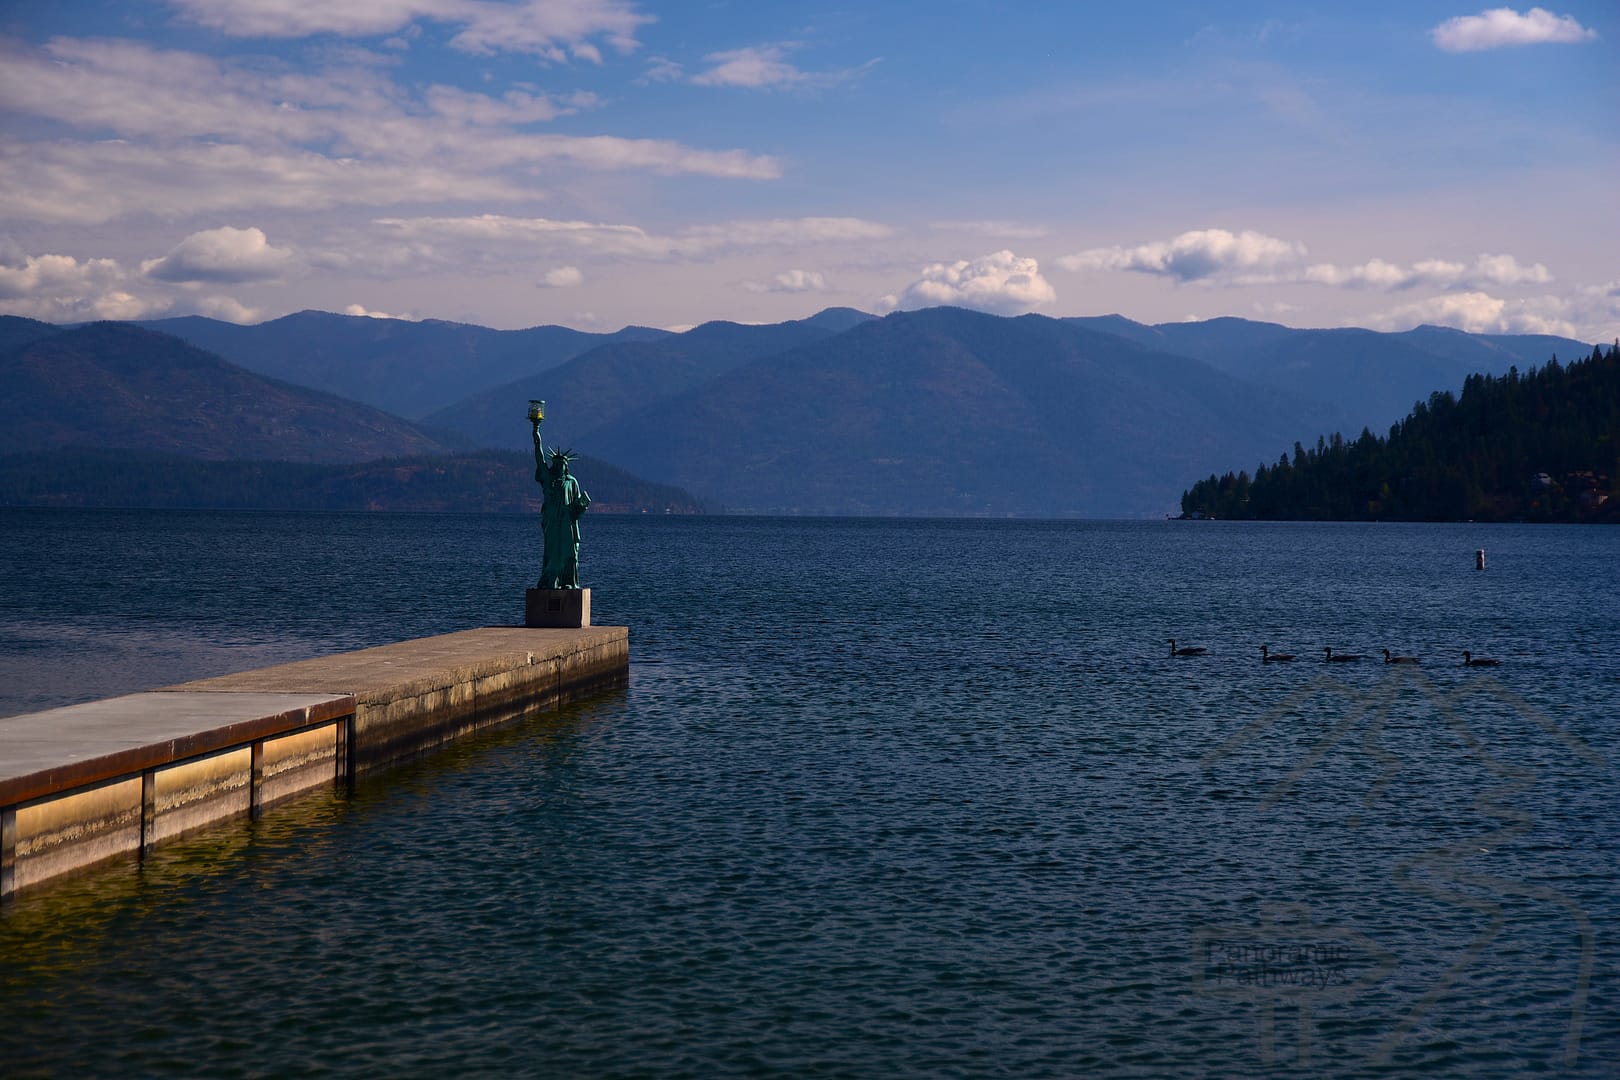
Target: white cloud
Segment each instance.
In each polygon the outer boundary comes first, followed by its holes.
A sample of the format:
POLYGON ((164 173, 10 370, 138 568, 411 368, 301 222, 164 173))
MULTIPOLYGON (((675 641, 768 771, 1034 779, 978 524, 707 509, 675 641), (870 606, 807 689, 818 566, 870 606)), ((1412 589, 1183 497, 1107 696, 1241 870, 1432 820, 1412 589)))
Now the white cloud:
POLYGON ((598 100, 591 94, 573 95, 562 105, 548 96, 516 90, 509 91, 500 98, 469 92, 451 86, 436 85, 429 88, 424 95, 427 104, 437 114, 447 119, 470 125, 490 126, 527 124, 547 121, 577 112, 579 108, 596 104, 598 100))
POLYGON ((566 288, 579 286, 585 280, 582 273, 577 267, 566 265, 549 270, 543 277, 541 283, 544 287, 553 288, 566 288))
POLYGON ((677 244, 683 251, 699 251, 720 248, 751 248, 781 245, 798 245, 824 243, 841 243, 885 239, 893 235, 891 227, 862 219, 846 217, 804 217, 800 218, 741 220, 687 228, 678 235, 677 244))
POLYGON ((522 126, 599 104, 594 95, 578 93, 557 98, 518 89, 498 98, 435 85, 419 93, 391 82, 382 70, 352 66, 303 74, 260 65, 228 64, 194 53, 155 50, 140 43, 57 38, 42 48, 0 44, 0 99, 12 113, 66 124, 94 138, 21 141, 13 124, 0 139, 0 215, 28 220, 100 223, 134 211, 163 215, 277 207, 306 209, 348 204, 447 200, 533 201, 536 171, 560 166, 766 180, 782 175, 779 161, 740 150, 704 150, 668 140, 521 131, 522 126))
MULTIPOLYGON (((262 152, 243 146, 204 144, 165 148, 115 141, 87 143, 62 142, 19 144, 0 137, 0 216, 25 220, 93 224, 140 212, 158 215, 260 211, 266 208, 306 210, 358 204, 375 206, 453 200, 497 202, 534 199, 533 186, 481 170, 478 160, 434 154, 419 162, 337 159, 306 151, 262 152)), ((746 156, 686 151, 677 144, 601 137, 527 148, 600 168, 646 168, 659 172, 709 171, 711 175, 754 176, 775 175, 775 162, 746 156)))
POLYGON ((1433 28, 1429 34, 1436 46, 1447 52, 1479 51, 1503 47, 1550 43, 1571 44, 1597 39, 1596 31, 1582 26, 1572 15, 1556 15, 1537 6, 1522 14, 1510 8, 1489 9, 1477 15, 1453 17, 1433 28))
POLYGON ((24 256, 19 259, 14 254, 0 269, 0 301, 47 295, 74 295, 120 281, 124 275, 115 260, 107 259, 91 259, 81 262, 73 256, 48 254, 40 256, 24 256))
POLYGON ((709 54, 703 59, 713 67, 694 76, 691 81, 697 85, 712 86, 728 86, 754 88, 797 85, 809 79, 806 74, 784 60, 786 53, 782 46, 758 46, 709 54))
POLYGON ((136 319, 168 307, 168 301, 137 296, 123 288, 127 275, 115 260, 102 258, 80 260, 72 256, 53 254, 29 257, 8 244, 5 258, 0 261, 0 313, 56 322, 69 322, 96 319, 136 319))
POLYGON ((408 238, 428 237, 437 239, 474 240, 484 243, 508 243, 529 248, 574 248, 606 255, 660 257, 670 254, 673 246, 671 240, 654 236, 635 226, 540 218, 519 218, 495 214, 448 217, 378 218, 374 224, 408 238))
POLYGON ((1180 283, 1203 281, 1231 285, 1273 285, 1300 282, 1348 288, 1394 291, 1419 287, 1475 289, 1544 284, 1554 279, 1543 263, 1524 265, 1510 254, 1481 254, 1471 263, 1426 258, 1406 266, 1376 257, 1358 265, 1315 264, 1299 267, 1306 246, 1252 231, 1234 233, 1221 229, 1184 232, 1169 241, 1091 249, 1057 259, 1058 266, 1066 270, 1132 271, 1168 278, 1180 283))
POLYGON ((216 319, 241 325, 250 325, 262 321, 264 314, 262 309, 249 307, 229 296, 210 296, 197 301, 193 306, 197 314, 216 319))
POLYGON ((742 287, 749 292, 762 293, 785 293, 790 294, 826 291, 827 287, 824 275, 820 272, 800 269, 792 269, 775 275, 769 283, 744 282, 742 287))
POLYGON ((677 62, 664 56, 650 57, 646 69, 637 81, 638 85, 679 81, 684 77, 684 67, 677 62))
POLYGON ((568 51, 589 60, 595 49, 587 39, 601 37, 621 53, 635 49, 637 28, 654 20, 621 0, 525 0, 516 4, 477 0, 169 0, 192 21, 232 36, 297 38, 321 34, 352 36, 379 36, 409 29, 420 19, 461 26, 451 46, 475 54, 514 52, 535 54, 557 63, 565 59, 568 51))
MULTIPOLYGON (((796 45, 789 43, 756 46, 707 54, 704 59, 710 68, 691 77, 694 85, 751 88, 793 88, 820 89, 835 86, 858 77, 879 62, 876 58, 856 68, 824 72, 806 72, 788 62, 785 57, 796 45)), ((666 63, 649 69, 644 78, 650 80, 679 77, 679 66, 666 63)))
POLYGON ((1581 332, 1577 336, 1582 340, 1596 343, 1620 341, 1620 279, 1596 285, 1584 286, 1577 290, 1571 298, 1568 307, 1569 318, 1581 332))
POLYGON ((1546 284, 1553 278, 1544 265, 1538 263, 1528 267, 1520 266, 1512 255, 1482 255, 1477 257, 1473 266, 1464 278, 1466 284, 1480 283, 1506 286, 1528 284, 1546 284))
POLYGON ((97 319, 124 321, 138 319, 162 312, 170 306, 169 300, 142 298, 121 290, 114 290, 89 300, 89 308, 97 319))
POLYGON ((882 239, 893 235, 890 227, 860 219, 813 217, 793 219, 742 220, 689 227, 674 235, 656 235, 632 225, 486 214, 466 217, 380 218, 373 223, 409 238, 432 237, 521 245, 527 248, 567 248, 591 252, 597 255, 653 259, 706 256, 721 252, 882 239))
POLYGON ((352 303, 345 307, 343 313, 351 316, 390 320, 411 321, 418 321, 415 317, 409 314, 390 314, 382 311, 368 309, 360 304, 352 303))
POLYGON ((1040 239, 1046 237, 1050 231, 1046 226, 1025 224, 1011 221, 997 220, 981 220, 977 221, 938 221, 930 223, 932 228, 944 231, 965 232, 983 236, 1017 240, 1026 239, 1040 239))
POLYGON ((971 260, 959 260, 951 264, 937 263, 924 267, 921 278, 910 285, 899 295, 884 298, 880 306, 907 310, 941 305, 958 306, 1000 315, 1022 314, 1056 299, 1055 291, 1040 273, 1037 259, 1018 257, 1008 249, 971 260))
POLYGON ((1108 247, 1091 249, 1057 259, 1060 268, 1071 271, 1098 270, 1127 270, 1172 278, 1179 282, 1199 281, 1243 271, 1269 271, 1295 262, 1305 254, 1304 245, 1246 230, 1236 234, 1221 228, 1185 232, 1168 241, 1147 243, 1133 247, 1108 247))
POLYGON ((1473 333, 1518 334, 1546 334, 1570 337, 1578 337, 1577 327, 1567 318, 1568 302, 1556 297, 1541 297, 1511 302, 1476 290, 1442 295, 1407 304, 1357 321, 1371 329, 1405 330, 1421 324, 1445 325, 1473 333))
POLYGON ((1482 254, 1471 264, 1435 259, 1421 260, 1407 267, 1376 258, 1356 266, 1341 267, 1330 264, 1318 264, 1305 268, 1303 281, 1333 286, 1362 287, 1394 291, 1422 286, 1442 288, 1469 288, 1500 287, 1550 283, 1552 276, 1545 266, 1539 263, 1523 267, 1513 256, 1482 254))
POLYGON ((262 230, 256 227, 242 229, 227 226, 190 234, 164 257, 142 262, 142 273, 149 278, 170 282, 201 282, 234 283, 276 279, 286 272, 294 260, 291 251, 271 246, 262 230))

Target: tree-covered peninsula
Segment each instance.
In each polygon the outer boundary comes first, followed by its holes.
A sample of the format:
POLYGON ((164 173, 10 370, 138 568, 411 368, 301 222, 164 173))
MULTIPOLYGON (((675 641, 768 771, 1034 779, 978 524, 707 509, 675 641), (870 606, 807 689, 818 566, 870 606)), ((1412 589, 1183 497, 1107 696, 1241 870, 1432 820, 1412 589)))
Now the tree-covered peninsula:
POLYGON ((1564 366, 1556 359, 1522 374, 1515 367, 1504 376, 1472 375, 1459 395, 1435 392, 1381 438, 1366 429, 1351 442, 1336 434, 1309 448, 1297 443, 1272 466, 1262 464, 1251 477, 1246 471, 1209 476, 1182 494, 1182 516, 1271 520, 1505 520, 1620 523, 1620 342, 1606 350, 1596 347, 1588 358, 1564 366))

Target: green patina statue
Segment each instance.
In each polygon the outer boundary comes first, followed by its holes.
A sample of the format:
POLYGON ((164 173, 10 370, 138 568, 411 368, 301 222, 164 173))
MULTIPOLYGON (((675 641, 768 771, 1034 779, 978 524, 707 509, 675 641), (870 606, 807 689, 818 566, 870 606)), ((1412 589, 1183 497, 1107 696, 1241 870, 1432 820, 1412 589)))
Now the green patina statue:
POLYGON ((579 520, 590 504, 590 497, 570 473, 568 463, 575 457, 571 452, 556 447, 548 454, 543 445, 540 433, 541 416, 533 415, 540 410, 530 407, 536 468, 535 479, 543 488, 542 522, 544 545, 543 568, 537 587, 545 589, 579 589, 579 546, 580 538, 579 520))

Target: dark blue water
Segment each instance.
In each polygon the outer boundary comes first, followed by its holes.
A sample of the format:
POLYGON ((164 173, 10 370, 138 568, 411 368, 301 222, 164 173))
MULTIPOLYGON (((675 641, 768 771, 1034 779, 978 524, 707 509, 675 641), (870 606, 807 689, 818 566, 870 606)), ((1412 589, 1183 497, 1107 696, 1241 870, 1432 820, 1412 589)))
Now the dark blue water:
MULTIPOLYGON (((632 627, 631 687, 469 742, 380 781, 163 849, 143 866, 89 875, 23 898, 0 913, 0 1072, 9 1075, 1065 1076, 1288 1075, 1613 1075, 1620 1056, 1620 531, 1553 527, 592 518, 583 559, 597 621, 632 627), (1322 646, 1376 656, 1382 647, 1424 658, 1417 669, 1320 662, 1322 646), (1463 648, 1504 660, 1496 670, 1463 670, 1463 648), (1301 660, 1263 667, 1261 643, 1301 660), (1168 637, 1209 652, 1171 660, 1168 637)), ((327 652, 518 619, 522 588, 537 570, 536 523, 521 518, 0 511, 0 714, 327 652)))

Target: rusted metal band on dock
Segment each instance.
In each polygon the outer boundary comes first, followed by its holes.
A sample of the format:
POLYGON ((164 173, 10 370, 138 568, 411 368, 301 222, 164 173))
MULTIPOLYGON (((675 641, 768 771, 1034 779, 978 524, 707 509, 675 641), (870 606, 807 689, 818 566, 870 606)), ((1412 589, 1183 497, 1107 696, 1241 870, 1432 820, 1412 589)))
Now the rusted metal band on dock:
POLYGON ((381 770, 429 752, 463 735, 624 683, 628 677, 628 630, 622 626, 570 629, 488 628, 416 640, 198 681, 156 691, 0 719, 0 899, 64 873, 133 852, 228 818, 253 815, 302 792, 381 770))

